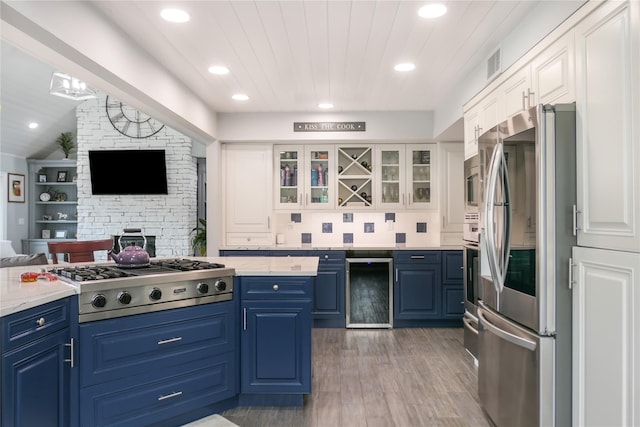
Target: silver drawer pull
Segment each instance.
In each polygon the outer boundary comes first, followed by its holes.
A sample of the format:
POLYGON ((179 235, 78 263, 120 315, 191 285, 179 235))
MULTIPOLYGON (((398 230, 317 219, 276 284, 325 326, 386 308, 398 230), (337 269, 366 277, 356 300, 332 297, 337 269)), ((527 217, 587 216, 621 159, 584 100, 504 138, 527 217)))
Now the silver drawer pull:
POLYGON ((273 287, 273 291, 277 292, 279 289, 279 288, 278 284, 274 284, 273 287))
POLYGON ((44 317, 40 317, 42 318, 39 318, 36 322, 38 326, 38 327, 42 327, 45 323, 46 322, 44 317))
POLYGON ((173 398, 179 396, 183 394, 183 392, 179 391, 170 394, 158 397, 158 401, 161 401, 166 399, 173 398))
POLYGON ((158 341, 158 345, 166 344, 174 342, 181 341, 182 339, 182 337, 177 337, 175 338, 174 338, 158 341))
POLYGON ((423 255, 413 255, 412 254, 411 259, 423 259, 426 257, 423 255))

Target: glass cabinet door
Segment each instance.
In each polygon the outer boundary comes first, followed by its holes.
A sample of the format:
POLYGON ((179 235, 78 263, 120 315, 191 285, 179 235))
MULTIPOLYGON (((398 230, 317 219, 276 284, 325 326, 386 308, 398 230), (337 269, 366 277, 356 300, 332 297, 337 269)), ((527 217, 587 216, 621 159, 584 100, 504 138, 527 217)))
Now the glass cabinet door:
POLYGON ((334 205, 332 186, 332 175, 336 173, 332 170, 333 158, 333 147, 308 147, 305 154, 306 170, 305 199, 303 202, 306 207, 317 209, 325 209, 332 208, 334 205))
POLYGON ((379 176, 379 184, 377 192, 378 202, 379 206, 399 208, 404 205, 405 201, 404 168, 404 149, 395 145, 393 146, 386 146, 378 147, 378 151, 377 172, 379 176))
POLYGON ((418 146, 407 146, 407 161, 409 165, 408 172, 408 181, 409 185, 408 194, 408 209, 426 209, 431 208, 435 199, 434 189, 435 189, 434 179, 435 175, 434 165, 435 157, 435 148, 434 144, 426 144, 418 146))
POLYGON ((304 166, 302 153, 298 147, 290 146, 276 146, 274 150, 276 154, 276 165, 275 169, 278 176, 276 177, 277 187, 275 205, 279 208, 287 209, 297 207, 302 204, 303 186, 303 177, 300 169, 304 166))

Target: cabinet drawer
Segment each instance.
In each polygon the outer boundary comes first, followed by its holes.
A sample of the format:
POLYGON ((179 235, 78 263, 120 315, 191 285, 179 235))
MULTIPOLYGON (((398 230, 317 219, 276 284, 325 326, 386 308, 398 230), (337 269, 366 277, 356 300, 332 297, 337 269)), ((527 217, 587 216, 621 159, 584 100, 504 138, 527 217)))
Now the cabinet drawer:
POLYGON ((435 264, 439 264, 441 261, 441 251, 419 251, 403 250, 401 251, 394 251, 394 263, 414 263, 435 264))
POLYGON ((311 287, 313 279, 310 277, 240 277, 241 293, 241 299, 311 299, 312 291, 311 287))
POLYGON ((122 380, 87 388, 80 393, 80 426, 87 426, 145 426, 165 420, 181 414, 207 406, 231 397, 237 393, 236 370, 236 361, 233 352, 218 356, 214 356, 199 364, 183 364, 177 367, 160 370, 152 375, 138 376, 131 376, 122 380))
POLYGON ((220 256, 227 257, 239 257, 246 256, 261 257, 268 256, 268 251, 264 250, 220 250, 220 256))
POLYGON ((226 233, 226 241, 227 245, 232 246, 246 247, 265 246, 269 246, 273 244, 272 237, 271 233, 226 233))
POLYGON ((272 250, 268 251, 268 256, 275 257, 304 257, 309 256, 309 252, 305 250, 272 250))
POLYGON ((80 379, 81 387, 92 385, 140 374, 156 372, 174 365, 188 365, 233 350, 235 342, 235 331, 232 301, 160 312, 102 321, 80 324, 80 379))
POLYGON ((310 251, 309 256, 319 256, 319 269, 324 264, 346 264, 346 251, 310 251))
POLYGON ((27 310, 7 316, 2 319, 2 351, 4 352, 18 347, 32 341, 68 327, 70 323, 70 298, 64 298, 27 310))

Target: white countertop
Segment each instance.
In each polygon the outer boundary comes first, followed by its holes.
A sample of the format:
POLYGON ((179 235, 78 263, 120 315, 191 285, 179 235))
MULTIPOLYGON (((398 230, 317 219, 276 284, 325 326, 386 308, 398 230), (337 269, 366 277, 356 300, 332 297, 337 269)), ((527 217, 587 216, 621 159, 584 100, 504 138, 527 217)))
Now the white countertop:
MULTIPOLYGON (((5 316, 79 293, 79 289, 62 280, 49 281, 44 279, 33 282, 20 283, 20 275, 24 272, 40 272, 42 268, 50 269, 52 265, 44 265, 40 266, 31 266, 0 268, 0 317, 5 316)), ((317 276, 318 257, 188 257, 210 262, 219 263, 235 270, 237 276, 317 276)), ((99 264, 112 263, 112 261, 100 261, 99 264)), ((85 264, 96 264, 94 263, 81 263, 85 264)))
POLYGON ((41 266, 24 266, 18 267, 0 268, 0 317, 31 308, 53 301, 73 295, 78 293, 78 289, 72 285, 60 280, 51 281, 45 280, 39 280, 35 282, 27 282, 23 283, 19 280, 22 272, 40 272, 42 268, 50 268, 50 264, 41 266))

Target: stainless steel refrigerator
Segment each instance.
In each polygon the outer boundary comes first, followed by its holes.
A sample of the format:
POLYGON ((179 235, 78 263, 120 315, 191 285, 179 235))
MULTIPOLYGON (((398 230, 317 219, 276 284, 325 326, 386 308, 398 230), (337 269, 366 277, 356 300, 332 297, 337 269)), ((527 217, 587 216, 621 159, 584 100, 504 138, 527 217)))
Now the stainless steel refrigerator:
POLYGON ((480 273, 481 299, 478 304, 479 334, 478 342, 479 352, 478 390, 483 408, 498 427, 571 425, 571 292, 568 286, 568 269, 571 248, 576 242, 572 226, 572 209, 576 199, 575 170, 575 104, 562 105, 539 105, 496 126, 479 138, 479 150, 483 189, 480 205, 480 273))

